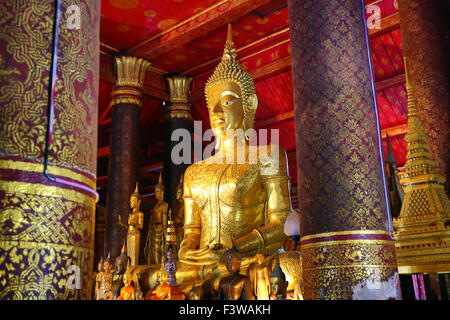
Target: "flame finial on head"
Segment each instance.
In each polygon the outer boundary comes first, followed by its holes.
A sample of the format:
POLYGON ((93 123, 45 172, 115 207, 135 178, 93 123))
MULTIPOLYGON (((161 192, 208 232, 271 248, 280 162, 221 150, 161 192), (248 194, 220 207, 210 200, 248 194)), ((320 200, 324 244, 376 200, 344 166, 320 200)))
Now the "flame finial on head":
POLYGON ((224 54, 223 52, 222 60, 235 60, 236 56, 236 51, 232 38, 232 29, 231 24, 228 24, 228 28, 227 39, 225 45, 224 54))
POLYGON ((160 172, 157 185, 156 184, 155 188, 161 188, 159 189, 164 190, 164 185, 162 181, 162 172, 160 172))

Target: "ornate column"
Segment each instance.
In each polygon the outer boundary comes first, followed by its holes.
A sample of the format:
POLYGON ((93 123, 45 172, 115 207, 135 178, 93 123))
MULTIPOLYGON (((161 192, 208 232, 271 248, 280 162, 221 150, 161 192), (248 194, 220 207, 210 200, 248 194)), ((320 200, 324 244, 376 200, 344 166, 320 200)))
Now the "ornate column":
POLYGON ((56 1, 48 0, 32 0, 28 1, 3 1, 1 5, 2 17, 0 24, 0 233, 0 299, 91 299, 93 260, 95 208, 96 198, 97 131, 100 0, 80 0, 75 7, 71 1, 62 1, 59 13, 59 24, 55 26, 56 1), (53 42, 57 38, 59 51, 53 56, 53 42), (49 94, 52 90, 51 79, 55 79, 54 96, 49 94), (47 175, 44 175, 44 163, 47 163, 47 175), (71 17, 80 24, 69 22, 71 17))
POLYGON ((300 225, 302 260, 305 299, 397 299, 401 296, 396 263, 394 242, 388 231, 387 198, 383 174, 381 138, 377 122, 377 117, 367 44, 367 38, 361 2, 352 0, 337 1, 319 0, 288 0, 293 71, 293 80, 296 132, 299 208, 302 213, 300 225))
POLYGON ((174 164, 171 158, 172 148, 180 142, 171 140, 172 133, 177 129, 185 129, 192 132, 192 117, 190 107, 188 103, 189 97, 189 91, 193 78, 181 75, 176 75, 167 78, 170 92, 170 104, 164 117, 165 146, 164 155, 164 161, 163 180, 165 191, 164 196, 164 200, 169 204, 169 208, 173 209, 176 201, 176 189, 180 179, 181 175, 190 164, 174 164))
POLYGON ((130 197, 136 186, 140 166, 139 161, 140 115, 142 104, 142 90, 146 71, 151 64, 142 58, 122 56, 115 57, 116 69, 116 85, 112 93, 112 112, 110 152, 108 173, 107 196, 107 214, 104 259, 110 253, 112 258, 119 257, 123 243, 126 238, 127 230, 119 225, 118 219, 120 215, 122 222, 127 223, 128 215, 131 211, 130 204, 130 197))
POLYGON ((446 179, 445 185, 446 193, 450 194, 450 152, 449 121, 448 117, 449 111, 449 56, 448 47, 449 41, 448 10, 444 0, 399 0, 399 10, 402 39, 403 53, 408 62, 409 76, 417 103, 417 109, 424 132, 428 137, 427 142, 430 148, 431 158, 435 163, 437 171, 446 179))

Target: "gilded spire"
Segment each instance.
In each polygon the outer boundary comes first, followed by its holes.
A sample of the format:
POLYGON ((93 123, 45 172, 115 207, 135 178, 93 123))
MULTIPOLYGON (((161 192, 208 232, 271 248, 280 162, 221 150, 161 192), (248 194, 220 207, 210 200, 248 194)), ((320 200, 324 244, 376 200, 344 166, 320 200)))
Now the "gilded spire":
POLYGON ((408 102, 408 132, 403 139, 408 143, 407 150, 407 154, 405 168, 405 173, 402 178, 401 183, 406 185, 412 183, 423 182, 429 180, 444 182, 444 178, 436 172, 434 163, 429 152, 429 148, 426 142, 427 137, 422 128, 420 120, 417 111, 414 97, 412 87, 410 83, 407 68, 406 57, 405 60, 405 65, 406 83, 408 102))
POLYGON ((450 203, 444 189, 443 182, 445 181, 444 177, 437 173, 426 142, 427 137, 422 128, 415 104, 412 87, 408 75, 405 58, 406 85, 408 98, 408 132, 403 139, 408 142, 405 172, 400 182, 404 187, 405 193, 399 217, 393 220, 397 261, 400 273, 419 273, 448 271, 450 264, 450 231, 448 227, 450 220, 450 203))

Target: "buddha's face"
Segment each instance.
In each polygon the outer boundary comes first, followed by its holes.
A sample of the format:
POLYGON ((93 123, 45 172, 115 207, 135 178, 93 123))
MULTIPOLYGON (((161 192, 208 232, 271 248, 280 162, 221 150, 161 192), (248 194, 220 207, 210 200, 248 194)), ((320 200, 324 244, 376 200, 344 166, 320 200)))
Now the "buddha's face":
POLYGON ((130 199, 130 207, 133 208, 137 208, 139 206, 140 202, 140 201, 137 197, 133 196, 130 199))
POLYGON ((112 266, 109 260, 107 260, 104 264, 104 270, 108 272, 110 271, 112 266))
POLYGON ((178 200, 182 198, 182 187, 178 187, 180 188, 177 188, 176 197, 177 201, 178 200))
POLYGON ((131 281, 130 276, 128 273, 129 272, 125 272, 123 276, 123 281, 125 286, 130 285, 131 281))
POLYGON ((125 268, 126 269, 124 260, 119 258, 116 259, 115 266, 115 270, 117 274, 123 274, 125 272, 125 268))
POLYGON ((210 121, 213 132, 216 136, 221 135, 229 129, 243 129, 244 117, 243 106, 243 102, 241 93, 241 89, 238 84, 230 81, 216 83, 210 87, 208 91, 208 105, 210 121))
POLYGON ((236 254, 230 254, 225 257, 226 267, 229 273, 235 273, 239 271, 240 269, 241 262, 239 258, 236 254))
POLYGON ((155 190, 155 196, 157 200, 163 200, 164 192, 162 188, 158 187, 156 187, 155 190))
POLYGON ((257 263, 261 265, 264 261, 264 255, 260 254, 257 254, 256 257, 257 263))
POLYGON ((270 285, 271 294, 275 296, 277 296, 285 294, 285 283, 282 278, 277 277, 273 277, 269 279, 270 285))

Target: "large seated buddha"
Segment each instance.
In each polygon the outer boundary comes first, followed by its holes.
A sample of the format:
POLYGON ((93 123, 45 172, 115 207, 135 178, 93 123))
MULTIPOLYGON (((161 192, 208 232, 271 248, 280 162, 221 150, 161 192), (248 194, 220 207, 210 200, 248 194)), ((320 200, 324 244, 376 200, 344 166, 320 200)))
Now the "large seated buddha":
MULTIPOLYGON (((216 153, 212 156, 188 167, 185 173, 183 186, 184 210, 184 237, 179 249, 177 265, 176 281, 187 294, 195 280, 196 285, 211 279, 216 286, 221 277, 228 275, 224 260, 223 253, 233 247, 242 254, 242 271, 246 273, 246 268, 255 261, 255 253, 269 255, 279 249, 286 236, 283 231, 284 223, 291 210, 285 151, 277 145, 255 145, 247 135, 253 130, 254 118, 258 103, 253 80, 237 61, 229 27, 228 36, 222 60, 216 68, 206 85, 205 91, 211 126, 216 139, 216 153)), ((135 267, 141 282, 147 289, 155 286, 161 265, 135 267)))

